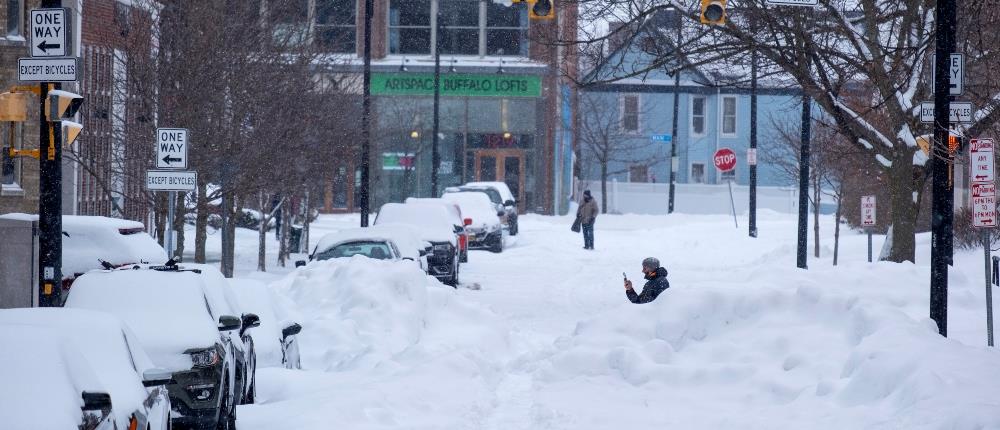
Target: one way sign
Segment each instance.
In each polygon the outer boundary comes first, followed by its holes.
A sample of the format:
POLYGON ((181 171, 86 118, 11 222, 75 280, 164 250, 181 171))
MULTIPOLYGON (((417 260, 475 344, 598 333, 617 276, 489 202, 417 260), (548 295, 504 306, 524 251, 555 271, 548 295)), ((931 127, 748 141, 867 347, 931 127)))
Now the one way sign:
POLYGON ((61 57, 66 56, 67 33, 68 29, 66 8, 47 8, 45 9, 31 9, 30 16, 31 57, 61 57))
POLYGON ((187 169, 188 165, 188 151, 187 138, 188 130, 177 128, 158 128, 156 132, 157 136, 156 147, 156 165, 158 169, 187 169))

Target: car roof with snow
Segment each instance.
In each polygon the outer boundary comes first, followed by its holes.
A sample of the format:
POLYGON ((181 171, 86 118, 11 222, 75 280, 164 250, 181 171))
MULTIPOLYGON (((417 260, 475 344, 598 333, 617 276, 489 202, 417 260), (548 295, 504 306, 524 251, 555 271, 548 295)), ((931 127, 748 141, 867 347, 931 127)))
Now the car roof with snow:
POLYGON ((478 188, 487 187, 496 189, 500 194, 504 203, 508 200, 516 200, 516 199, 506 183, 497 181, 498 182, 470 182, 461 186, 466 187, 478 188))
POLYGON ((406 204, 424 204, 439 205, 445 208, 453 217, 453 222, 456 222, 456 225, 462 225, 463 215, 461 207, 454 203, 441 198, 422 198, 408 197, 405 201, 406 204))
POLYGON ((472 226, 485 228, 489 226, 499 225, 500 220, 496 212, 496 208, 488 196, 482 193, 473 191, 462 191, 464 192, 446 193, 441 199, 456 203, 462 208, 464 216, 472 220, 472 226))
POLYGON ((74 343, 69 342, 58 330, 43 327, 23 326, 16 330, 0 329, 0 364, 0 380, 3 384, 0 394, 0 408, 4 428, 21 429, 76 429, 81 423, 82 392, 107 392, 87 360, 82 355, 74 343))
MULTIPOLYGON (((167 255, 163 248, 146 232, 143 224, 135 221, 97 216, 77 216, 63 215, 62 220, 64 235, 62 239, 63 246, 62 271, 67 278, 95 269, 102 269, 101 259, 115 266, 147 262, 158 264, 167 261, 167 255)), ((1 218, 37 221, 38 215, 22 214, 5 214, 1 218)))
POLYGON ((220 341, 220 335, 207 299, 201 276, 192 272, 161 271, 148 269, 122 269, 109 271, 91 271, 77 279, 66 300, 65 307, 97 310, 111 313, 125 322, 133 331, 156 366, 173 371, 190 369, 191 359, 183 352, 192 348, 208 348, 220 341))
POLYGON ((448 213, 443 207, 436 205, 386 203, 381 208, 375 221, 375 226, 387 223, 406 224, 416 228, 416 233, 424 240, 435 242, 448 242, 454 245, 458 239, 448 213))
POLYGON ((368 228, 375 229, 393 239, 402 257, 407 258, 411 258, 415 260, 420 258, 420 251, 428 248, 431 244, 420 236, 411 225, 387 222, 374 225, 368 228))
POLYGON ((140 409, 148 394, 142 383, 141 372, 154 367, 142 345, 128 327, 119 319, 108 313, 82 309, 60 308, 21 308, 0 310, 0 327, 17 330, 27 327, 40 327, 54 329, 66 337, 86 360, 112 398, 114 409, 119 425, 127 425, 131 412, 140 409))
POLYGON ((399 247, 393 234, 386 230, 375 227, 366 227, 350 228, 327 234, 321 237, 313 251, 313 254, 323 252, 345 243, 364 241, 379 242, 387 242, 395 244, 397 248, 399 247))

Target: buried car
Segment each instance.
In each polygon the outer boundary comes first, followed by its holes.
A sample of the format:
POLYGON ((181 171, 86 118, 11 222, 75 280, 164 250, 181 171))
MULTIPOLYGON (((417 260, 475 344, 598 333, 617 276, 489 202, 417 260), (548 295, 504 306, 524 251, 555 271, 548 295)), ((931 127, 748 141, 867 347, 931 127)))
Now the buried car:
POLYGON ((486 194, 499 211, 503 211, 504 215, 501 218, 502 223, 506 226, 511 236, 515 236, 519 233, 518 220, 518 216, 519 212, 518 203, 507 184, 503 182, 472 182, 456 187, 450 187, 445 190, 446 193, 453 192, 478 192, 486 194))
POLYGON ((115 315, 128 325, 145 348, 154 365, 171 373, 171 382, 167 385, 171 406, 171 424, 173 428, 230 429, 235 428, 237 393, 234 386, 236 366, 232 344, 227 340, 227 333, 241 328, 241 320, 238 316, 224 315, 215 319, 200 276, 195 271, 175 270, 154 270, 148 267, 135 266, 135 268, 90 272, 78 278, 66 301, 67 308, 103 311, 115 315))
POLYGON ((445 193, 442 199, 459 205, 466 219, 465 226, 469 239, 469 248, 474 249, 486 249, 498 253, 503 251, 504 244, 502 227, 499 216, 504 212, 497 212, 489 199, 485 194, 476 192, 445 193))
POLYGON ((407 226, 423 240, 431 243, 432 247, 431 253, 427 255, 427 273, 450 285, 458 287, 459 279, 459 260, 458 235, 461 229, 453 225, 447 212, 443 207, 434 205, 386 203, 382 206, 374 223, 377 226, 388 224, 407 226))
POLYGON ((453 202, 440 198, 424 198, 410 197, 405 200, 405 204, 427 204, 441 206, 447 211, 458 234, 458 244, 460 256, 460 263, 464 263, 468 261, 469 240, 469 236, 468 232, 465 228, 465 218, 459 205, 453 202))
MULTIPOLYGON (((113 418, 119 429, 139 428, 150 430, 165 430, 169 428, 170 404, 166 385, 171 379, 170 373, 163 369, 156 368, 131 330, 115 317, 106 313, 77 309, 49 308, 21 308, 0 311, 0 331, 20 331, 28 327, 51 329, 59 333, 61 341, 71 345, 76 351, 70 359, 86 363, 111 399, 113 406, 113 418)), ((30 352, 5 344, 5 350, 35 356, 35 351, 30 352)), ((16 411, 4 411, 3 417, 10 417, 16 411)))

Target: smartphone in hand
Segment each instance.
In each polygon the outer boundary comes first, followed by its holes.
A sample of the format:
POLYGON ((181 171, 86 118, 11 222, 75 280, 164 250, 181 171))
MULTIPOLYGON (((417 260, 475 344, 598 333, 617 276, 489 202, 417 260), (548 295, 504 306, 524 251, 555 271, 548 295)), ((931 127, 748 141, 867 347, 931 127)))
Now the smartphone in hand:
POLYGON ((626 272, 623 272, 623 276, 624 280, 625 281, 627 282, 628 280, 626 272))

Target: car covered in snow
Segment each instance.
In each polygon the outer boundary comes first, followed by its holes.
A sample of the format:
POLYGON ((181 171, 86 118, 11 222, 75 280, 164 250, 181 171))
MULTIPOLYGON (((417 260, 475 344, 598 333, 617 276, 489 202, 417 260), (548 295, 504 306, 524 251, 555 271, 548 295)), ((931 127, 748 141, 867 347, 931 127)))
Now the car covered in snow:
POLYGON ((479 192, 487 195, 496 208, 499 213, 501 211, 505 213, 501 218, 502 223, 506 226, 510 235, 513 236, 517 235, 519 231, 518 224, 518 203, 507 184, 503 182, 470 182, 457 187, 450 187, 445 189, 445 193, 462 192, 479 192))
POLYGON ((451 217, 452 222, 456 230, 460 230, 459 235, 460 263, 468 262, 469 236, 468 231, 464 228, 466 219, 463 215, 461 207, 457 204, 441 198, 422 198, 410 197, 405 200, 405 204, 425 204, 438 205, 444 207, 448 212, 451 217))
POLYGON ((243 308, 260 316, 260 326, 249 329, 255 340, 255 355, 258 366, 280 366, 290 369, 301 369, 298 336, 303 327, 298 322, 303 318, 295 311, 294 305, 289 299, 277 294, 262 282, 251 279, 238 279, 232 278, 228 280, 239 299, 243 308))
POLYGON ((427 256, 428 264, 426 272, 447 284, 457 286, 459 282, 460 258, 458 244, 458 238, 462 229, 454 226, 447 211, 443 207, 435 205, 388 203, 381 207, 373 225, 378 226, 388 224, 409 226, 422 240, 432 243, 432 252, 427 256))
POLYGON ((171 373, 171 380, 167 387, 170 398, 172 427, 184 427, 233 429, 236 419, 236 405, 240 397, 235 388, 235 351, 227 333, 241 329, 241 319, 233 314, 214 318, 213 302, 207 296, 203 278, 195 270, 181 270, 174 266, 135 266, 116 270, 91 271, 78 278, 66 299, 65 308, 102 311, 115 315, 127 324, 144 347, 154 365, 171 373))
POLYGON ((346 229, 325 235, 318 242, 309 257, 310 261, 323 261, 338 258, 347 258, 360 255, 370 258, 382 260, 400 260, 404 258, 392 236, 376 228, 369 227, 367 228, 354 228, 346 229))
MULTIPOLYGON (((166 387, 172 376, 167 370, 155 367, 138 340, 128 327, 117 318, 107 313, 76 309, 50 308, 19 308, 0 311, 0 332, 20 332, 28 328, 50 329, 59 334, 53 337, 75 351, 69 359, 89 368, 102 387, 101 391, 109 395, 113 409, 112 418, 120 429, 138 428, 150 430, 165 430, 169 428, 170 401, 166 387)), ((24 410, 6 410, 12 403, 0 400, 0 415, 5 421, 24 410)), ((15 346, 4 343, 4 351, 35 357, 39 352, 29 348, 23 350, 15 346)), ((5 390, 20 391, 16 384, 17 379, 4 378, 5 390), (6 385, 14 381, 16 386, 6 385)), ((43 372, 65 375, 69 380, 77 376, 66 372, 56 372, 50 368, 43 372)), ((31 428, 51 428, 36 421, 32 423, 31 428)), ((8 362, 6 357, 0 357, 5 366, 8 362)), ((15 424, 10 428, 26 428, 15 424)))
POLYGON ((468 233, 469 247, 473 249, 487 249, 493 252, 502 252, 504 247, 503 230, 499 216, 503 212, 498 212, 487 195, 477 192, 454 192, 444 194, 441 199, 456 204, 461 208, 465 218, 465 229, 468 233))

